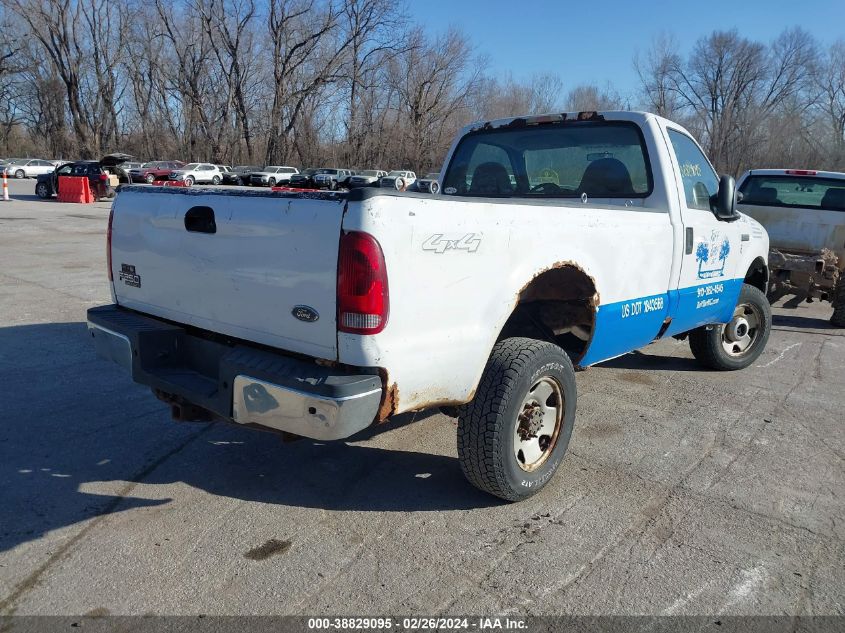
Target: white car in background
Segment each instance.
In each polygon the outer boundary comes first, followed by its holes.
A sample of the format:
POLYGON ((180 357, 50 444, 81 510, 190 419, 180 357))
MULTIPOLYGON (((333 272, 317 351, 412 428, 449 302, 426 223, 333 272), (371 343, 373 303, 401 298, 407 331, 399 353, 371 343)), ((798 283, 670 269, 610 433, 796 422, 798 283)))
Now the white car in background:
POLYGON ((286 166, 266 166, 261 170, 251 174, 250 181, 251 185, 268 186, 273 186, 283 183, 289 183, 291 175, 299 173, 297 168, 286 166))
POLYGON ((380 180, 380 187, 385 188, 392 188, 403 191, 412 185, 416 180, 415 172, 404 170, 395 170, 390 172, 380 180))
POLYGON ((4 169, 7 176, 13 176, 18 179, 35 177, 43 174, 52 173, 55 169, 56 165, 47 160, 39 159, 12 159, 6 164, 4 169))
POLYGON ((222 183, 222 172, 218 166, 210 163, 189 163, 180 169, 172 171, 169 176, 169 180, 184 181, 186 185, 190 186, 196 183, 208 183, 216 185, 222 183))

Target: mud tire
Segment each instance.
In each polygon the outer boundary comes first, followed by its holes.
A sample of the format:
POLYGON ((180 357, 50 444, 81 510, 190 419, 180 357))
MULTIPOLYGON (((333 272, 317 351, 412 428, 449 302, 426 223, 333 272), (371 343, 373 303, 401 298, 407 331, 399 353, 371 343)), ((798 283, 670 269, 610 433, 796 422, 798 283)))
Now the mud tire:
POLYGON ((473 402, 458 408, 457 452, 462 471, 468 480, 477 488, 507 501, 518 501, 536 494, 549 482, 563 459, 572 433, 576 410, 576 389, 575 374, 570 359, 561 348, 551 343, 527 338, 516 337, 504 339, 496 344, 486 366, 473 402), (541 379, 552 379, 559 388, 564 401, 558 405, 561 415, 559 428, 544 459, 534 470, 527 471, 522 468, 515 453, 514 436, 520 410, 533 385, 541 379))

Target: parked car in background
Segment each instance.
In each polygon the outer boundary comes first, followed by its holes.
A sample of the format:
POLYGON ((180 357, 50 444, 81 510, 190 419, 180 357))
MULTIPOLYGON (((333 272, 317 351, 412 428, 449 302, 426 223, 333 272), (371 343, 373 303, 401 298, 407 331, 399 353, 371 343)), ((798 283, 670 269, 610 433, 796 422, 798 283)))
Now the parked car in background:
POLYGON ((293 188, 314 188, 315 186, 313 179, 314 175, 319 171, 317 168, 309 168, 291 176, 288 185, 293 188))
POLYGON ((834 308, 831 324, 845 328, 845 173, 789 169, 754 169, 743 174, 738 182, 738 189, 742 196, 738 205, 740 211, 760 222, 769 233, 771 246, 769 254, 769 299, 773 302, 785 296, 792 296, 783 306, 794 309, 802 302, 816 299, 831 302, 834 308))
POLYGON ((278 184, 288 183, 292 175, 299 173, 296 168, 287 166, 265 166, 261 171, 253 173, 250 178, 250 184, 260 186, 274 186, 278 184))
POLYGON ((38 159, 12 159, 5 167, 6 176, 18 178, 18 179, 35 177, 39 175, 50 173, 55 170, 55 165, 48 160, 38 159))
POLYGON ((96 199, 114 197, 115 193, 110 177, 109 169, 114 167, 106 157, 100 161, 77 161, 63 164, 55 168, 53 172, 37 176, 35 192, 39 198, 46 199, 53 197, 59 193, 61 183, 60 176, 88 177, 90 189, 96 199))
POLYGON ((126 161, 115 166, 115 173, 122 182, 130 183, 131 180, 129 172, 134 169, 140 169, 144 163, 131 161, 126 161))
POLYGON ((239 165, 234 167, 229 172, 223 172, 223 184, 236 185, 249 185, 250 181, 251 175, 264 169, 260 166, 239 165))
POLYGON ((426 193, 435 194, 439 192, 439 172, 432 172, 427 174, 424 178, 417 179, 409 189, 415 191, 426 193))
POLYGON ((363 170, 350 177, 348 183, 349 189, 353 188, 373 186, 378 186, 381 178, 387 176, 387 172, 382 170, 363 170))
POLYGON ((228 165, 224 165, 218 164, 215 166, 220 170, 221 176, 221 177, 225 175, 226 173, 230 173, 232 171, 232 167, 228 165))
POLYGON ((130 170, 129 173, 131 182, 145 182, 150 184, 156 180, 166 180, 171 172, 182 168, 186 164, 180 161, 152 161, 144 164, 139 168, 130 170))
POLYGON ((334 190, 341 188, 348 187, 350 178, 354 175, 352 171, 348 169, 326 168, 319 168, 315 173, 312 178, 315 188, 321 189, 324 188, 334 190))
POLYGON ((403 170, 395 170, 388 173, 387 176, 382 178, 379 185, 383 188, 393 188, 399 190, 405 190, 415 183, 417 177, 413 171, 403 170))
POLYGON ((208 163, 190 163, 180 168, 169 173, 169 180, 178 181, 183 181, 186 185, 190 186, 196 183, 202 183, 218 185, 222 182, 222 174, 218 166, 208 163))

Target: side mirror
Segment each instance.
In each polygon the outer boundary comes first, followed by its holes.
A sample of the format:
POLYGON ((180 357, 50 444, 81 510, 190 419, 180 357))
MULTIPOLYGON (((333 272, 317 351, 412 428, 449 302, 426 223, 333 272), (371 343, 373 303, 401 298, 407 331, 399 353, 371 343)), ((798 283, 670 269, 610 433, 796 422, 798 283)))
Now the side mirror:
POLYGON ((718 219, 725 221, 734 221, 740 217, 736 210, 737 198, 736 184, 734 178, 728 175, 722 175, 719 181, 719 185, 717 193, 710 197, 710 203, 711 209, 718 219))

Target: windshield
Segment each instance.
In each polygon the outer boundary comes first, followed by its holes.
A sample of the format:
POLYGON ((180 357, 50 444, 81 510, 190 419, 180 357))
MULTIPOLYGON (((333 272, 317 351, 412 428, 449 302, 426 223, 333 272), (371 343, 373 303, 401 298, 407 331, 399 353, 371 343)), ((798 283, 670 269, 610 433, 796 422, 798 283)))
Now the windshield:
POLYGON ((427 174, 424 179, 431 180, 435 180, 439 178, 439 172, 434 172, 427 174))
POLYGON ((336 169, 320 169, 315 171, 316 174, 327 174, 332 175, 337 174, 338 170, 336 169))
POLYGON ((392 178, 400 177, 405 173, 401 171, 392 171, 388 173, 387 177, 394 177, 392 178))
POLYGON ((443 192, 448 195, 547 198, 574 197, 621 198, 642 198, 651 194, 652 180, 642 133, 635 124, 627 122, 562 122, 555 124, 492 129, 471 133, 462 139, 453 156, 445 177, 443 192))
POLYGON ((359 172, 359 174, 357 175, 371 177, 376 177, 381 173, 377 170, 366 170, 359 172))
POLYGON ((739 189, 743 196, 740 204, 774 207, 817 209, 835 211, 845 211, 845 179, 838 179, 807 176, 777 175, 750 176, 739 189))
POLYGON ((195 163, 191 163, 182 167, 181 169, 188 170, 194 170, 198 168, 200 164, 195 163))

